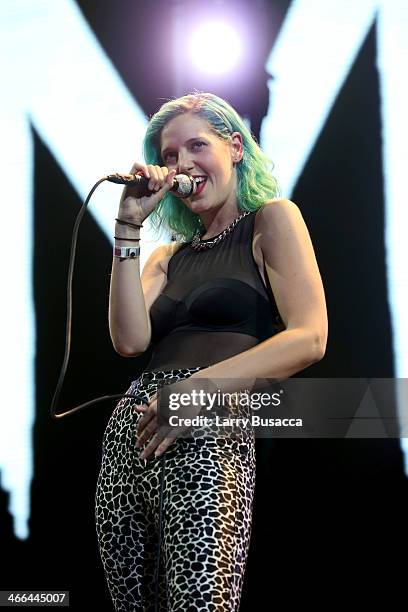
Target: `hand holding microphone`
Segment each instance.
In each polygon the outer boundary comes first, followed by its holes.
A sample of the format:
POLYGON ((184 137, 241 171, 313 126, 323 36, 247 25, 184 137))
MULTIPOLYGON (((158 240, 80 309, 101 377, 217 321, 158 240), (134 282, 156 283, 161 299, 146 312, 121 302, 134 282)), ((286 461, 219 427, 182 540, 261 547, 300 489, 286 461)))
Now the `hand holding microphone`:
POLYGON ((107 180, 117 183, 125 185, 120 202, 118 217, 132 219, 138 223, 142 223, 155 208, 169 190, 171 190, 180 197, 187 197, 196 191, 196 183, 193 178, 185 174, 178 174, 176 177, 176 170, 170 170, 166 167, 161 167, 157 165, 145 165, 135 162, 133 165, 129 174, 113 174, 107 176, 107 180))
MULTIPOLYGON (((136 188, 139 197, 150 196, 153 190, 149 187, 149 179, 140 174, 124 174, 116 173, 107 176, 107 180, 114 183, 128 185, 136 188)), ((187 197, 194 193, 196 184, 193 178, 188 175, 182 173, 177 175, 173 176, 171 190, 181 197, 187 197)))

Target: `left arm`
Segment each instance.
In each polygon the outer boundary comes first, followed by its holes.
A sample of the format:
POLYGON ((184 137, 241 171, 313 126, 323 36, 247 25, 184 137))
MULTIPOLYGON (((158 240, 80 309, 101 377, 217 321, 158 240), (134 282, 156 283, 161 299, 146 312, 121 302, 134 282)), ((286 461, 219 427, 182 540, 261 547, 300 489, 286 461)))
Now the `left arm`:
POLYGON ((322 359, 325 353, 328 331, 327 313, 323 286, 309 233, 300 211, 296 204, 288 200, 280 200, 266 204, 260 212, 261 244, 267 273, 280 315, 285 325, 286 329, 252 348, 194 373, 190 378, 233 379, 219 384, 220 391, 229 392, 244 390, 248 387, 248 380, 268 378, 277 379, 285 379, 322 359), (237 379, 243 379, 241 385, 237 379))
MULTIPOLYGON (((325 353, 328 330, 327 313, 323 286, 310 237, 299 208, 289 200, 280 200, 266 204, 260 212, 261 247, 269 280, 279 312, 286 329, 250 349, 196 372, 186 379, 167 385, 182 392, 202 389, 201 384, 193 380, 202 378, 209 379, 220 392, 231 393, 251 389, 257 379, 284 379, 322 359, 325 353)), ((139 422, 140 446, 156 431, 157 394, 149 401, 149 408, 142 406, 135 408, 147 413, 139 422)), ((160 439, 153 438, 140 457, 145 458, 155 449, 158 457, 176 438, 168 435, 160 444, 160 439)))

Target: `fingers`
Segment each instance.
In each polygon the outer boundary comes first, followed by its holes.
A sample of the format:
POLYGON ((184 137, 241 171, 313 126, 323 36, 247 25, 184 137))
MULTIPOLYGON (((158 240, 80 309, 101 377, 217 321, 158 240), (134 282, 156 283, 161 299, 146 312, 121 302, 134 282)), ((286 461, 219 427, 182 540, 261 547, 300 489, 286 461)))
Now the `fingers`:
POLYGON ((157 429, 157 418, 155 417, 150 420, 148 424, 146 424, 142 431, 137 433, 136 449, 142 446, 151 438, 151 436, 155 433, 157 429))
POLYGON ((170 171, 166 166, 162 167, 158 165, 145 165, 135 162, 132 167, 130 173, 132 174, 136 173, 143 174, 145 177, 150 179, 148 185, 150 191, 158 192, 161 189, 166 186, 167 190, 171 188, 173 179, 176 174, 176 170, 174 169, 170 171))
POLYGON ((171 188, 172 184, 172 180, 177 172, 174 169, 170 171, 167 167, 161 167, 157 165, 148 165, 147 167, 151 177, 147 187, 152 191, 157 192, 166 187, 167 189, 171 188))
POLYGON ((176 437, 167 435, 170 431, 169 427, 168 429, 162 431, 162 433, 157 432, 156 434, 149 443, 140 455, 139 457, 143 459, 150 455, 154 452, 155 457, 162 455, 167 449, 176 439, 176 437))
POLYGON ((166 177, 165 177, 163 169, 160 166, 148 165, 148 169, 151 177, 148 186, 149 190, 157 192, 161 188, 166 177))
POLYGON ((135 162, 132 166, 131 171, 130 169, 130 174, 133 174, 140 173, 150 179, 150 173, 147 165, 141 164, 137 162, 135 162))
POLYGON ((140 455, 140 458, 145 458, 155 451, 155 457, 159 456, 176 440, 176 436, 167 435, 173 430, 168 426, 162 426, 158 431, 157 404, 157 394, 154 394, 149 400, 149 405, 144 404, 135 406, 135 410, 141 411, 143 415, 139 421, 137 426, 136 437, 137 435, 136 448, 139 448, 148 442, 147 446, 143 450, 140 455))
POLYGON ((176 440, 176 436, 167 436, 157 447, 156 451, 155 452, 155 457, 157 457, 163 454, 172 443, 176 440))
POLYGON ((135 409, 143 412, 143 415, 139 421, 136 430, 136 436, 137 438, 136 447, 143 445, 157 428, 157 393, 149 398, 149 404, 144 404, 135 406, 135 409))
POLYGON ((144 411, 142 408, 143 415, 139 421, 137 426, 136 433, 137 437, 140 439, 141 436, 146 427, 150 424, 152 420, 156 418, 156 410, 151 406, 144 408, 144 411))
POLYGON ((166 181, 166 182, 168 186, 168 190, 169 188, 170 190, 173 185, 173 180, 176 175, 177 171, 174 169, 170 171, 169 172, 167 176, 166 181))
POLYGON ((138 411, 145 412, 147 410, 148 406, 143 404, 144 405, 139 405, 134 407, 135 410, 140 410, 138 411))

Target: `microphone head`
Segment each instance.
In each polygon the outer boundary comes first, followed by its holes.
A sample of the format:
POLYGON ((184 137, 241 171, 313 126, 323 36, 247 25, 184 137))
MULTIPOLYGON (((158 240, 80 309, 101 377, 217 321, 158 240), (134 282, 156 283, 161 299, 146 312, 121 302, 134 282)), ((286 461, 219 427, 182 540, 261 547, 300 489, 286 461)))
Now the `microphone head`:
POLYGON ((196 192, 197 186, 196 182, 195 182, 194 178, 186 174, 179 174, 174 177, 175 184, 173 189, 182 197, 187 197, 192 195, 196 192))

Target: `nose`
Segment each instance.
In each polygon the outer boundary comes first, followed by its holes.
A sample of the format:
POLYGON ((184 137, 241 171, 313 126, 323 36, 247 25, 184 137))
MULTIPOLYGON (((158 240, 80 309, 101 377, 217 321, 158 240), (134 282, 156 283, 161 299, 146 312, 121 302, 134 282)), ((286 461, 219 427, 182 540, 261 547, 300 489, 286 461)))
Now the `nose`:
POLYGON ((184 153, 180 151, 179 153, 178 162, 178 173, 187 173, 187 174, 191 173, 191 172, 194 167, 194 163, 189 154, 185 152, 184 153))

